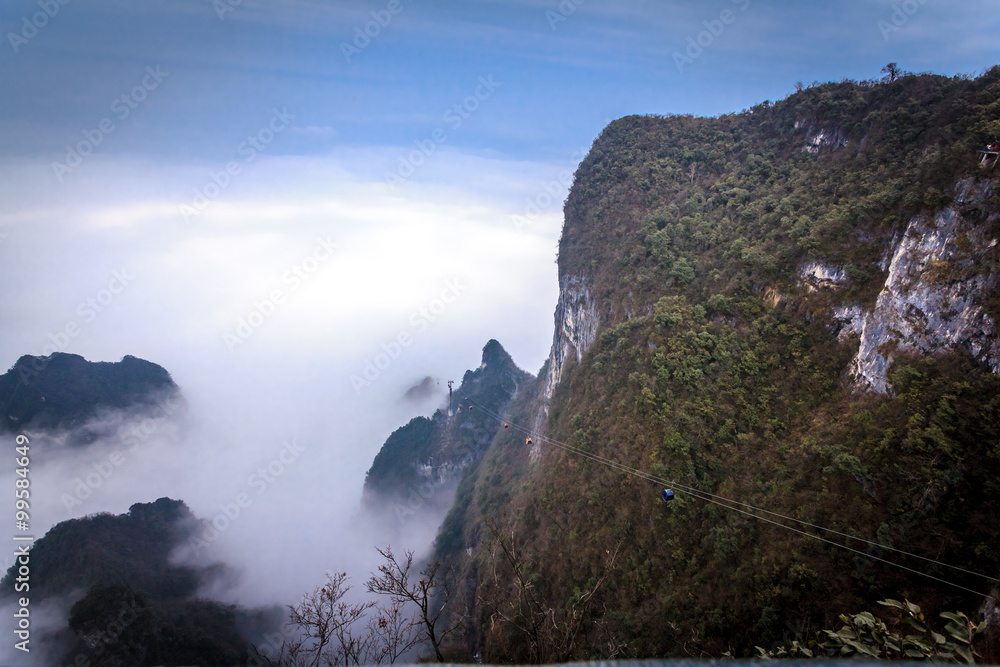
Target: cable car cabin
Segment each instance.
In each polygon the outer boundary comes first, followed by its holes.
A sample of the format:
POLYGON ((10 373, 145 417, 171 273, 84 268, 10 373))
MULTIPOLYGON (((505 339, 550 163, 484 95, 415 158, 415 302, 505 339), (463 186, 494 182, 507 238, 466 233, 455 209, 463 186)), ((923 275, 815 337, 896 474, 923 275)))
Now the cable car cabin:
POLYGON ((1000 158, 1000 145, 996 144, 990 144, 978 150, 982 157, 981 156, 980 164, 986 166, 991 156, 993 159, 992 164, 995 166, 1000 158))
POLYGON ((532 439, 529 437, 527 438, 526 439, 526 444, 528 445, 532 445, 533 443, 532 439))
POLYGON ((661 497, 662 501, 667 502, 673 500, 675 496, 674 492, 670 489, 663 489, 661 492, 661 497))

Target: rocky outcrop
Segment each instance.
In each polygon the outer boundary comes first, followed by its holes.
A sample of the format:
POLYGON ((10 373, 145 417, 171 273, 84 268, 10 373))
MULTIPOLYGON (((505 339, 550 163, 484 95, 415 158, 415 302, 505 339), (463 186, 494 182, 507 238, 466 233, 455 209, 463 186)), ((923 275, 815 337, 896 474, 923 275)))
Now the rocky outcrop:
POLYGON ((560 282, 560 293, 555 312, 555 330, 543 392, 544 402, 548 402, 561 378, 566 362, 574 355, 579 362, 596 337, 598 326, 598 319, 595 303, 589 292, 585 279, 580 277, 563 276, 560 282))
POLYGON ((814 261, 806 264, 801 268, 799 273, 802 280, 808 291, 812 291, 816 289, 834 289, 843 286, 847 281, 844 270, 840 268, 828 267, 819 262, 814 261))
POLYGON ((842 323, 841 336, 856 332, 860 337, 859 351, 852 362, 852 373, 857 387, 883 394, 892 394, 887 372, 896 350, 927 355, 964 347, 976 359, 996 373, 1000 373, 1000 346, 994 320, 982 309, 988 292, 996 287, 996 275, 981 270, 981 260, 998 242, 986 231, 999 214, 994 212, 985 224, 964 219, 959 209, 961 205, 981 201, 990 195, 991 182, 965 179, 955 185, 955 203, 930 218, 921 215, 912 219, 892 255, 885 284, 871 312, 864 312, 856 306, 837 309, 834 315, 842 323))
POLYGON ((805 121, 800 120, 795 123, 795 130, 807 127, 807 137, 802 150, 809 153, 814 154, 819 153, 821 149, 826 148, 834 150, 848 144, 848 140, 843 134, 840 128, 832 127, 823 127, 816 129, 805 121))

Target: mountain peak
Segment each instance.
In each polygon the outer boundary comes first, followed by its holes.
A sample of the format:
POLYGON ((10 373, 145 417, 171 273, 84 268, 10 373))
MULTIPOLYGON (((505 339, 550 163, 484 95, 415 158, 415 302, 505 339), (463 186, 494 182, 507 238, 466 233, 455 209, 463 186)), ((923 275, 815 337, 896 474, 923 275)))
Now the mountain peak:
POLYGON ((490 339, 483 348, 482 359, 482 363, 484 366, 492 364, 501 364, 505 366, 515 366, 514 361, 498 341, 494 339, 490 339))

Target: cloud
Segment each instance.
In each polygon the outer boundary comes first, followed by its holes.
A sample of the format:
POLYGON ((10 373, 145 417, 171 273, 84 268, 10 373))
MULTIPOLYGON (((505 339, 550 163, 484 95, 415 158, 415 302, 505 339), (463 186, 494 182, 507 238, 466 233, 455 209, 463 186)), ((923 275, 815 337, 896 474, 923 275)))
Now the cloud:
MULTIPOLYGON (((129 353, 163 365, 181 387, 189 407, 182 427, 159 428, 133 453, 114 435, 82 450, 53 448, 35 461, 34 525, 39 532, 61 520, 98 511, 123 512, 132 504, 166 496, 186 501, 197 516, 215 519, 245 493, 252 501, 211 544, 208 554, 243 571, 238 587, 222 594, 250 605, 293 601, 332 568, 346 568, 363 578, 372 563, 378 534, 351 520, 358 510, 364 474, 388 433, 437 402, 414 406, 399 399, 417 377, 456 379, 478 364, 483 343, 495 336, 525 368, 535 373, 548 353, 557 285, 554 259, 563 190, 533 225, 519 231, 511 221, 528 200, 576 165, 514 162, 444 150, 421 175, 393 193, 380 178, 380 167, 396 153, 391 149, 355 161, 352 154, 322 157, 262 157, 190 223, 177 212, 186 190, 201 182, 205 171, 188 165, 105 158, 86 165, 77 180, 53 191, 44 162, 9 162, 0 168, 0 228, 7 236, 0 248, 9 298, 0 303, 0 364, 62 341, 61 349, 94 360, 116 360, 129 353), (357 393, 349 380, 403 332, 412 340, 364 391, 357 393), (128 285, 104 304, 99 297, 115 270, 128 269, 128 285), (327 240, 339 246, 294 285, 295 267, 307 267, 327 240), (239 335, 240 320, 251 322, 251 334, 230 351, 224 336, 239 335), (92 493, 67 508, 64 496, 75 497, 79 478, 92 493), (113 474, 96 485, 86 482, 112 461, 113 474), (440 296, 457 283, 457 296, 445 304, 440 296), (275 289, 284 294, 280 304, 266 306, 275 289), (64 337, 68 322, 76 324, 76 335, 64 337), (288 442, 302 449, 289 461, 288 442), (93 298, 101 309, 83 316, 93 298)), ((410 549, 425 549, 438 524, 430 517, 407 528, 410 549)), ((14 482, 9 470, 2 472, 0 485, 14 482)))

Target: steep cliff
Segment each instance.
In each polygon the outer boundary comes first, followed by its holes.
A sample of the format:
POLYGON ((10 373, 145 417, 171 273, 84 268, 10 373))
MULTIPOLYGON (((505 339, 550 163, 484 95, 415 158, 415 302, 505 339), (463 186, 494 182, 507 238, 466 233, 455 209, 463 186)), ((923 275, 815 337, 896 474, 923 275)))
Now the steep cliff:
POLYGON ((886 374, 895 351, 935 354, 961 347, 994 373, 1000 373, 1000 345, 993 318, 983 309, 996 288, 996 277, 986 256, 998 243, 993 234, 1000 210, 978 208, 990 195, 997 182, 986 178, 963 178, 953 188, 954 203, 932 214, 919 215, 911 219, 891 258, 885 283, 871 313, 856 307, 840 307, 838 317, 848 320, 847 327, 861 336, 859 350, 852 362, 852 373, 859 386, 884 394, 892 391, 886 374), (963 217, 963 209, 981 219, 963 217))
POLYGON ((587 287, 585 278, 564 275, 560 280, 560 291, 555 313, 555 330, 552 347, 549 358, 543 391, 545 401, 550 400, 557 384, 561 379, 566 364, 573 358, 579 363, 596 336, 599 323, 593 300, 587 287))
POLYGON ((462 572, 469 625, 464 650, 497 661, 620 656, 753 654, 754 648, 837 623, 837 616, 887 597, 915 599, 930 613, 947 607, 976 614, 995 582, 968 573, 1000 574, 996 513, 1000 511, 1000 390, 997 338, 1000 214, 996 170, 978 161, 976 148, 1000 135, 1000 67, 975 78, 920 75, 891 81, 816 85, 783 100, 717 118, 627 116, 606 127, 578 169, 566 205, 559 255, 560 289, 552 351, 536 382, 509 403, 504 419, 533 435, 533 448, 502 430, 464 474, 438 538, 436 552, 462 572), (657 501, 659 488, 629 469, 671 481, 678 495, 669 505, 657 501), (825 543, 802 533, 830 529, 825 543), (504 526, 502 543, 487 524, 504 526))

